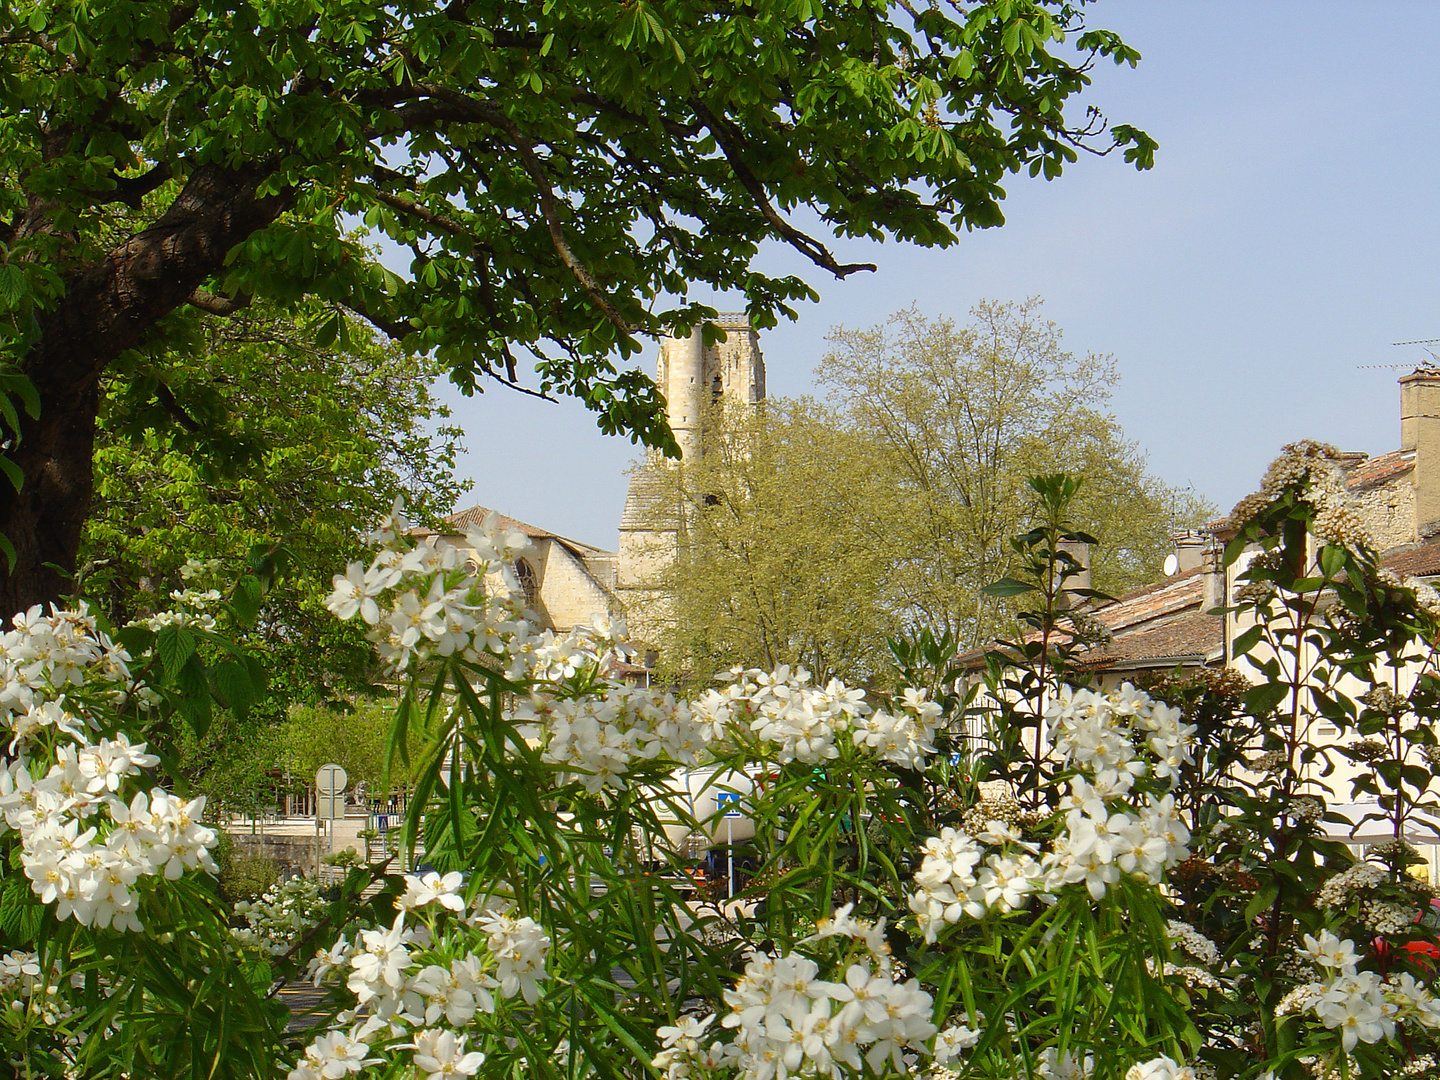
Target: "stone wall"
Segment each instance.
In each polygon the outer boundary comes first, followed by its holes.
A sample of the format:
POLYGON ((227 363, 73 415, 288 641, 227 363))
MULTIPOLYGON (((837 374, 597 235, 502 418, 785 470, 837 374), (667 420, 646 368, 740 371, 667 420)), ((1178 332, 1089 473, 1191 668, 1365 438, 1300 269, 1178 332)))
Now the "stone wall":
POLYGON ((230 834, 234 844, 234 856, 258 857, 275 862, 279 867, 283 877, 302 873, 313 877, 315 873, 317 853, 322 857, 329 853, 328 840, 323 836, 306 836, 263 834, 244 832, 235 832, 230 834))
POLYGON ((588 624, 595 615, 609 615, 614 604, 611 596, 590 573, 583 560, 563 544, 554 539, 537 543, 537 561, 544 561, 540 585, 540 598, 547 616, 557 632, 568 630, 579 624, 588 624))

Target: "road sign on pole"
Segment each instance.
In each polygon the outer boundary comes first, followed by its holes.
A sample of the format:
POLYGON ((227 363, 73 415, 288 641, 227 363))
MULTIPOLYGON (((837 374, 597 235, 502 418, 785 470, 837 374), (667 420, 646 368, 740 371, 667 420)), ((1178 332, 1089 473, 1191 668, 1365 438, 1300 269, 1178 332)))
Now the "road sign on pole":
POLYGON ((727 898, 733 898, 735 891, 735 876, 733 820, 742 816, 738 808, 741 796, 738 792, 718 792, 716 796, 717 807, 727 808, 725 814, 727 830, 727 875, 728 881, 727 898))
POLYGON ((331 820, 344 817, 344 793, 348 778, 344 768, 336 764, 325 764, 320 767, 315 776, 316 792, 316 817, 320 820, 331 820))

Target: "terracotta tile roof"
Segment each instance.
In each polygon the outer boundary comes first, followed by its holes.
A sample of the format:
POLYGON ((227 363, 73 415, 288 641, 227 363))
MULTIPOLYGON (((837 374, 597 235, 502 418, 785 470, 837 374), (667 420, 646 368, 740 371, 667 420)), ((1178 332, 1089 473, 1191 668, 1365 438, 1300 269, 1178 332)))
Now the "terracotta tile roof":
POLYGON ((1203 599, 1204 568, 1196 567, 1123 595, 1095 612, 1095 617, 1113 632, 1200 605, 1203 599))
MULTIPOLYGON (((1076 662, 1088 667, 1107 668, 1122 665, 1140 665, 1148 661, 1164 667, 1186 657, 1201 657, 1207 662, 1223 654, 1224 632, 1223 619, 1202 613, 1206 570, 1199 566, 1128 593, 1091 613, 1115 636, 1111 642, 1086 651, 1076 662)), ((985 650, 977 648, 961 654, 957 659, 967 668, 983 667, 985 650)), ((1035 640, 1033 632, 1026 640, 1035 640)))
POLYGON ((1078 663, 1088 668, 1103 669, 1121 666, 1153 664, 1157 666, 1168 666, 1185 658, 1198 658, 1203 662, 1220 659, 1223 655, 1224 639, 1223 619, 1196 611, 1166 620, 1152 627, 1140 628, 1116 637, 1110 644, 1094 648, 1079 658, 1078 663))
POLYGON ((1413 577, 1428 577, 1440 575, 1440 537, 1408 550, 1403 551, 1383 559, 1381 564, 1383 568, 1390 570, 1402 578, 1413 577))
POLYGON ((1352 492, 1364 491, 1381 485, 1414 469, 1415 449, 1395 451, 1367 459, 1347 470, 1345 474, 1346 488, 1352 492))

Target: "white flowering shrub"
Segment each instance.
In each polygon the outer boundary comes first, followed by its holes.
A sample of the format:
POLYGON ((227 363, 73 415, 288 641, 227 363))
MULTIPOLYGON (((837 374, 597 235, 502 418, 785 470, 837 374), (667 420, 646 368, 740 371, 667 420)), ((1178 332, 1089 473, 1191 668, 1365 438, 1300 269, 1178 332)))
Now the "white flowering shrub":
POLYGON ((205 799, 182 800, 157 787, 147 771, 160 762, 142 743, 132 744, 123 731, 106 738, 101 727, 133 698, 145 698, 129 673, 127 653, 97 629, 86 610, 44 613, 37 607, 15 620, 15 628, 0 638, 5 689, 0 692, 0 720, 12 733, 9 759, 0 773, 0 808, 6 828, 18 832, 22 868, 43 904, 55 904, 55 917, 84 925, 141 931, 138 913, 145 879, 160 875, 172 881, 192 869, 217 870, 209 853, 218 840, 213 830, 199 823, 205 799))
POLYGON ((1033 896, 1052 905, 1063 888, 1081 884, 1097 902, 1124 876, 1159 886, 1166 870, 1188 856, 1189 830, 1177 813, 1170 789, 1179 766, 1189 760, 1193 728, 1182 723, 1178 712, 1125 684, 1110 695, 1065 686, 1047 711, 1048 736, 1057 755, 1077 770, 1052 822, 1050 845, 1044 850, 1003 820, 990 820, 975 837, 950 827, 927 841, 910 903, 927 942, 935 942, 944 926, 1024 908, 1033 896))
POLYGON ((935 1001, 914 978, 899 981, 886 938, 884 919, 875 924, 853 918, 849 904, 819 922, 816 933, 798 943, 798 949, 779 956, 753 951, 736 986, 725 991, 722 1028, 734 1031, 730 1042, 707 1042, 705 1032, 716 1016, 689 1017, 658 1032, 666 1047, 652 1062, 672 1078, 700 1074, 739 1075, 750 1080, 765 1080, 780 1073, 831 1075, 904 1072, 917 1058, 952 1064, 979 1036, 962 1022, 940 1031, 932 1021, 935 1001))
MULTIPOLYGON (((254 1003, 213 1065, 224 1075, 316 1080, 467 1077, 932 1080, 1273 1080, 1427 1075, 1440 1045, 1440 1009, 1427 986, 1440 955, 1427 886, 1415 879, 1406 822, 1433 806, 1418 763, 1440 766, 1440 739, 1429 726, 1440 692, 1424 643, 1440 639, 1426 596, 1384 577, 1359 539, 1328 460, 1308 449, 1275 475, 1276 492, 1249 505, 1233 551, 1258 546, 1242 608, 1255 619, 1236 646, 1260 647, 1257 682, 1164 679, 1094 688, 1073 662, 1081 625, 1057 606, 1074 567, 1059 544, 1084 537, 1062 523, 1073 481, 1038 479, 1042 524, 1017 542, 1023 568, 996 595, 1039 594, 1016 639, 990 655, 984 678, 992 724, 983 748, 958 746, 953 732, 982 703, 956 688, 953 649, 896 646, 897 685, 864 690, 793 667, 731 670, 694 700, 626 684, 624 627, 604 617, 563 636, 539 631, 512 571, 528 542, 491 517, 458 548, 410 531, 398 508, 377 533, 378 554, 335 577, 330 609, 364 624, 400 691, 390 752, 420 747, 404 839, 434 869, 390 879, 358 920, 366 871, 356 870, 328 910, 310 885, 292 882, 239 909, 234 931, 205 916, 206 830, 194 805, 156 786, 141 705, 164 709, 217 624, 181 617, 140 628, 170 683, 154 695, 128 672, 138 664, 102 635, 71 657, 43 643, 1 652, 17 690, 5 697, 17 761, 0 778, 13 873, 0 890, 0 925, 44 924, 0 960, 5 1046, 36 1075, 183 1075, 200 1067, 175 1049, 178 1029, 221 993, 254 1003), (1356 855, 1326 835, 1325 764, 1336 753, 1360 763, 1395 838, 1356 855), (743 827, 729 856, 740 893, 730 904, 695 889, 696 848, 725 849, 733 824, 703 810, 719 791, 737 799, 743 827), (328 992, 329 1011, 287 1042, 283 1007, 261 1000, 297 953, 306 979, 328 992), (167 955, 182 974, 167 988, 124 967, 167 955), (1352 738, 1333 750, 1309 738, 1318 716, 1352 738), (5 914, 22 894, 30 915, 5 914)), ((224 614, 214 597, 189 597, 191 608, 224 614)), ((74 636, 67 622, 34 632, 74 636)))
POLYGON ((405 876, 406 891, 396 902, 400 910, 390 927, 359 931, 353 944, 343 938, 316 956, 309 968, 316 985, 341 985, 351 1004, 336 1017, 336 1027, 312 1040, 289 1074, 290 1080, 317 1080, 360 1071, 365 1065, 404 1063, 426 1077, 474 1076, 487 1057, 482 1050, 466 1048, 534 1024, 533 1009, 540 1005, 550 938, 532 919, 493 909, 484 901, 468 906, 460 896, 461 874, 405 876))
POLYGON ((941 733, 945 709, 925 691, 908 685, 878 699, 834 679, 816 682, 804 668, 735 669, 693 702, 610 678, 627 654, 620 626, 601 619, 566 636, 538 633, 511 571, 526 542, 492 517, 457 548, 410 532, 398 510, 377 533, 378 555, 337 575, 329 606, 339 617, 363 620, 387 665, 407 678, 393 738, 398 750, 411 724, 431 735, 408 830, 437 871, 406 881, 390 926, 343 937, 314 957, 311 976, 337 993, 344 1007, 293 1061, 292 1080, 360 1074, 607 1076, 653 1069, 670 1077, 882 1076, 932 1068, 1007 1076, 1107 1054, 1100 1076, 1181 1060, 1179 978, 1143 961, 1170 954, 1158 884, 1186 851, 1188 834, 1169 793, 1193 734, 1175 711, 1129 688, 1110 696, 1068 690, 1052 710, 1050 738, 1069 756, 1065 802, 1031 822, 985 819, 968 832, 934 822, 939 791, 954 780, 941 733), (719 914, 694 903, 682 839, 718 835, 717 821, 698 819, 691 803, 696 776, 734 785, 754 835, 745 846, 757 880, 742 908, 719 914), (1083 988, 1116 997, 1116 977, 1141 991, 1069 1036, 1057 1033, 1076 1011, 1056 1008, 1076 967, 1058 963, 1082 934, 1124 947, 1087 974, 1083 988), (1052 980, 1015 995, 1015 964, 1055 963, 1052 980), (991 964, 967 959, 998 918, 1003 929, 988 936, 991 964), (1173 1058, 1143 1052, 1165 1040, 1173 1058), (1041 926, 1048 940, 1024 945, 1041 926))
POLYGON ((274 884, 256 899, 237 901, 232 912, 244 925, 233 928, 234 939, 243 946, 255 949, 272 956, 284 955, 297 945, 311 930, 320 925, 330 907, 329 901, 322 897, 319 882, 298 876, 274 884))
POLYGON ((125 1059, 131 1071, 166 1074, 195 1055, 241 1045, 233 1060, 241 1072, 276 1031, 274 1011, 265 1006, 232 948, 213 883, 216 829, 202 821, 206 798, 177 795, 159 773, 160 758, 139 733, 181 717, 175 700, 185 696, 195 716, 213 707, 208 691, 202 706, 195 688, 207 686, 200 646, 214 638, 214 623, 176 614, 123 630, 125 645, 104 630, 83 604, 71 610, 34 608, 16 616, 0 640, 0 727, 6 731, 0 769, 0 935, 9 950, 0 966, 0 1053, 22 1076, 105 1075, 125 1059), (156 1032, 176 1033, 174 995, 191 1001, 201 983, 213 983, 212 997, 187 1007, 194 1022, 207 1024, 222 1011, 229 1020, 176 1052, 156 1032), (185 948, 174 950, 177 929, 183 927, 185 948), (120 1024, 126 1009, 134 1022, 120 1024))

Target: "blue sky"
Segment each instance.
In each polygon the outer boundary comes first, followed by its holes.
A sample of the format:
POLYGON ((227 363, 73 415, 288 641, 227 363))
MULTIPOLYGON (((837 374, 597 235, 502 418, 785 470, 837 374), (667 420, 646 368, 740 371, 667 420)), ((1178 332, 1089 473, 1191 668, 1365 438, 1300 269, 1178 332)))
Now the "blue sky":
MULTIPOLYGON (((787 250, 766 250, 766 267, 806 273, 822 299, 762 338, 771 394, 805 393, 831 325, 867 326, 914 302, 927 314, 962 318, 977 300, 1043 296, 1070 349, 1114 354, 1123 378, 1112 405, 1127 434, 1148 452, 1151 471, 1170 483, 1191 484, 1225 510, 1251 490, 1282 443, 1309 436, 1375 454, 1398 446, 1398 370, 1373 365, 1412 365, 1428 358, 1423 350, 1389 343, 1440 336, 1440 142, 1436 119, 1440 80, 1433 49, 1440 38, 1440 3, 1429 1, 1099 0, 1089 22, 1118 30, 1145 57, 1138 68, 1099 70, 1090 97, 1112 120, 1141 126, 1160 142, 1155 170, 1140 174, 1117 158, 1083 160, 1054 183, 1013 178, 1003 228, 967 235, 947 252, 852 241, 831 245, 841 261, 875 261, 879 272, 829 282, 787 250)), ((635 446, 600 434, 585 409, 573 402, 546 404, 498 389, 464 400, 447 387, 443 392, 468 436, 461 472, 474 482, 466 504, 477 502, 577 539, 612 549, 635 446)), ((718 308, 741 308, 739 298, 718 296, 718 308)))

